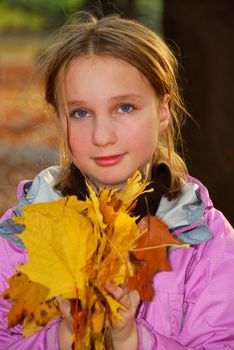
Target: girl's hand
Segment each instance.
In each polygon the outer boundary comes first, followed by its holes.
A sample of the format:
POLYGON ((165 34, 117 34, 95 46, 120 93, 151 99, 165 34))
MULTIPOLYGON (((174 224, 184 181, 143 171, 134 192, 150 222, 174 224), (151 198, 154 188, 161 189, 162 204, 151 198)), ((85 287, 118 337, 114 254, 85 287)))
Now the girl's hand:
POLYGON ((62 350, 72 350, 73 341, 74 341, 73 333, 74 321, 73 317, 71 313, 71 303, 70 301, 66 299, 62 299, 61 297, 56 297, 57 301, 59 305, 60 309, 64 316, 64 317, 61 323, 59 333, 59 349, 62 350))
MULTIPOLYGON (((117 300, 124 306, 126 307, 126 310, 119 310, 123 317, 123 318, 119 323, 114 325, 111 329, 111 334, 114 347, 115 350, 134 350, 138 348, 138 339, 137 328, 135 318, 136 311, 140 301, 139 293, 135 290, 130 292, 124 287, 116 286, 111 284, 106 286, 106 290, 117 300)), ((61 323, 59 333, 59 350, 72 350, 72 347, 74 339, 73 333, 74 321, 71 311, 72 306, 70 301, 66 299, 62 299, 60 296, 55 299, 57 299, 60 309, 64 316, 64 318, 61 323)))
POLYGON ((136 322, 135 317, 136 311, 140 301, 139 293, 135 290, 129 292, 125 287, 116 286, 112 284, 106 285, 106 290, 117 300, 124 306, 126 307, 126 310, 119 310, 123 318, 119 323, 115 325, 111 328, 111 332, 113 344, 115 350, 134 350, 138 348, 138 338, 136 322))

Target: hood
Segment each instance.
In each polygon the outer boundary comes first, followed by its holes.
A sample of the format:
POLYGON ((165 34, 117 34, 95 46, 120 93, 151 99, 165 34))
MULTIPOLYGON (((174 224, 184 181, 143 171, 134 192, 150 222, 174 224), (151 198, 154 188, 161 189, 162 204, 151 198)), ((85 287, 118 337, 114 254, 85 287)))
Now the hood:
MULTIPOLYGON (((204 216, 206 205, 202 200, 200 196, 200 188, 199 183, 195 183, 195 179, 190 182, 184 182, 184 186, 183 191, 179 197, 169 201, 166 197, 162 197, 157 211, 155 215, 161 220, 167 224, 171 233, 182 242, 190 244, 198 244, 211 238, 211 234, 204 216)), ((59 191, 55 191, 53 187, 59 175, 59 167, 53 166, 44 170, 37 175, 34 180, 25 184, 22 193, 20 193, 20 199, 18 205, 12 212, 12 216, 18 216, 22 215, 20 208, 25 205, 43 202, 48 202, 59 199, 63 196, 59 191)), ((18 225, 14 224, 10 217, 0 224, 0 235, 22 246, 22 244, 15 234, 19 234, 23 229, 22 225, 18 225)))

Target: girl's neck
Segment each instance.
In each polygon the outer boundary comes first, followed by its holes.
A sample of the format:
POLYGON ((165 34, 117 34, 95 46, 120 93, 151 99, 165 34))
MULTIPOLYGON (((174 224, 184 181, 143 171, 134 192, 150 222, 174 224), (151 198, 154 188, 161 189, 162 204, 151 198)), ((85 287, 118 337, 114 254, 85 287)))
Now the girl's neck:
MULTIPOLYGON (((120 190, 124 189, 127 185, 127 180, 121 183, 111 184, 107 184, 99 183, 97 182, 85 175, 85 178, 86 180, 95 192, 97 194, 100 192, 105 188, 115 189, 120 190)), ((140 168, 140 171, 142 175, 142 182, 144 181, 148 181, 151 179, 152 173, 152 166, 153 168, 152 162, 148 162, 141 170, 140 168)))

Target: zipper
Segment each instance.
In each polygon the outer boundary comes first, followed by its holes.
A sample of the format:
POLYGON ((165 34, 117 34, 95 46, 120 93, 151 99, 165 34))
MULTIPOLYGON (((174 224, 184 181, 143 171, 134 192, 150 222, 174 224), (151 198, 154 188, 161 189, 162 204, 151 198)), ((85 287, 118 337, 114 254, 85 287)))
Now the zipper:
POLYGON ((174 236, 190 231, 206 224, 207 223, 204 219, 200 221, 193 224, 176 230, 170 233, 174 236))

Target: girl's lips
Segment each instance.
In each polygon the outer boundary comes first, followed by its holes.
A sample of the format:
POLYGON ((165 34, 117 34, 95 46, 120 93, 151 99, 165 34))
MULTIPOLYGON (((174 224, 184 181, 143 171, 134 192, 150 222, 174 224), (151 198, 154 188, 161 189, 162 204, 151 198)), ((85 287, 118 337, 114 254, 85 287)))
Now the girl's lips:
POLYGON ((124 156, 124 154, 119 154, 115 155, 105 156, 93 158, 96 163, 100 166, 106 167, 115 165, 121 161, 124 156))

